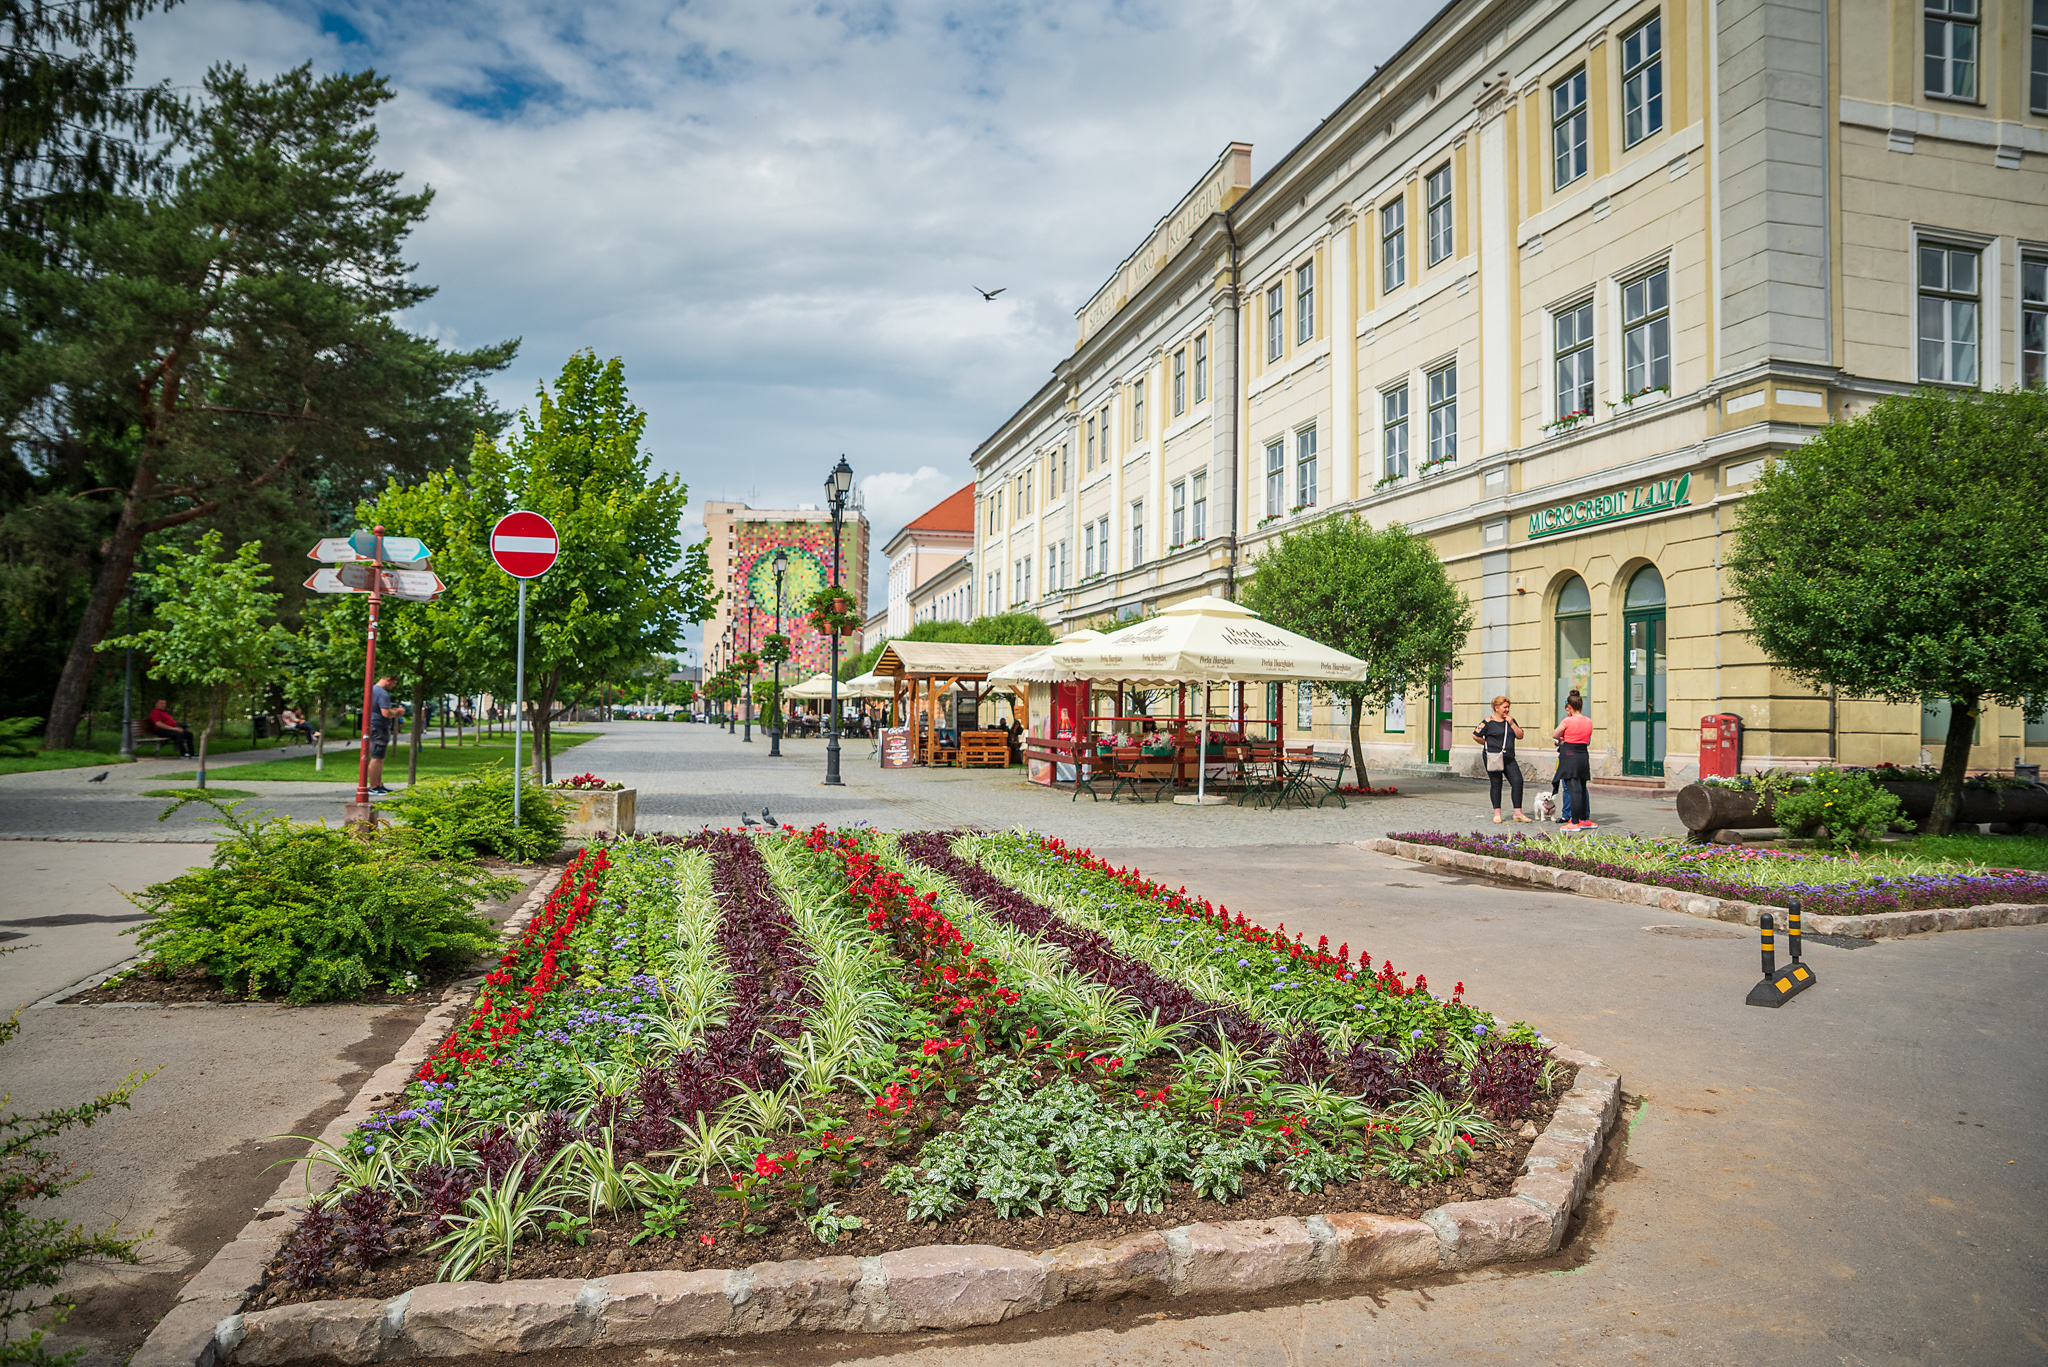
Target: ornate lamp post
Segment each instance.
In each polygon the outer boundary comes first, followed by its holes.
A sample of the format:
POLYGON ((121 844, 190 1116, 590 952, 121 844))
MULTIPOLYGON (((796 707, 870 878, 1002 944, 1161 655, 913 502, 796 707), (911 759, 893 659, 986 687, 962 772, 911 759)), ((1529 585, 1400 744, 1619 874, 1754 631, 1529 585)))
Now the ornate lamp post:
MULTIPOLYGON (((843 517, 853 481, 853 471, 843 455, 825 479, 825 490, 833 528, 832 588, 840 587, 841 532, 843 517)), ((837 671, 839 660, 839 634, 835 626, 831 642, 830 723, 826 753, 826 771, 824 782, 825 786, 843 786, 840 770, 840 722, 837 671)))
MULTIPOLYGON (((783 712, 780 696, 780 666, 784 649, 778 648, 773 665, 773 705, 775 709, 774 722, 771 732, 770 757, 781 757, 780 742, 783 732, 783 712)), ((773 556, 776 596, 774 635, 780 642, 784 583, 789 557, 787 547, 778 547, 773 556)))

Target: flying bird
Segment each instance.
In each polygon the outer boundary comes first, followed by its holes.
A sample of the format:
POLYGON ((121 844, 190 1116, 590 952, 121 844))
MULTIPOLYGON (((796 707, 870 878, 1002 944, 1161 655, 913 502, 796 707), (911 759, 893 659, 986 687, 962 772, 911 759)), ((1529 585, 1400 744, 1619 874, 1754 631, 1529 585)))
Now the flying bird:
POLYGON ((97 783, 105 780, 109 777, 110 771, 103 771, 88 780, 88 782, 97 783))
POLYGON ((983 297, 985 301, 993 301, 997 296, 1006 291, 1007 287, 1000 287, 992 291, 980 289, 982 287, 973 287, 983 297))

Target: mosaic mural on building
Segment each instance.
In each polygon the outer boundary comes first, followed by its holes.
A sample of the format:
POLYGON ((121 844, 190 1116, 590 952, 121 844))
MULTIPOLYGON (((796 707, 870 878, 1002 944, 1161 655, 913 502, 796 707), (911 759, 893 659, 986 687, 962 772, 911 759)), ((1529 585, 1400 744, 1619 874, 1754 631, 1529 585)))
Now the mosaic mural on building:
MULTIPOLYGON (((730 615, 736 624, 741 644, 750 638, 755 648, 775 627, 777 607, 774 553, 780 547, 790 551, 782 588, 782 629, 791 639, 792 661, 783 668, 785 681, 803 678, 830 667, 830 640, 810 627, 804 608, 811 594, 831 581, 833 538, 830 522, 741 522, 734 530, 730 615)), ((862 550, 853 526, 842 529, 842 584, 863 611, 857 574, 851 573, 862 550)), ((842 642, 842 650, 857 643, 842 642)))

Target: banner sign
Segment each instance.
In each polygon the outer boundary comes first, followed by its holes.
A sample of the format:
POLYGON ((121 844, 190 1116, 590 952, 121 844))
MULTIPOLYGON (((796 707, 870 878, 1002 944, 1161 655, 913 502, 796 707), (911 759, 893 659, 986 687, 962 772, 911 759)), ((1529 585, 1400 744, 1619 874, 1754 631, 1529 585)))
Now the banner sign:
POLYGON ((1572 503, 1552 506, 1530 514, 1527 537, 1533 539, 1580 527, 1621 520, 1687 505, 1690 477, 1689 473, 1675 479, 1659 480, 1629 489, 1599 495, 1572 503))
POLYGON ((891 769, 913 767, 914 757, 910 727, 885 729, 881 734, 881 748, 880 761, 881 767, 891 769))

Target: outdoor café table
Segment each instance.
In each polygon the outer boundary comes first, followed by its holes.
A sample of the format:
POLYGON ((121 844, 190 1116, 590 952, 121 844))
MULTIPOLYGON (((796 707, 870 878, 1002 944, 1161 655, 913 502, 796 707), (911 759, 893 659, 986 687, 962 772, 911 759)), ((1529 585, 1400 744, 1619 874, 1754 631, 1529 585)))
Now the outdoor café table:
POLYGON ((1283 751, 1276 762, 1276 785, 1271 796, 1275 806, 1297 799, 1305 803, 1312 800, 1311 773, 1316 756, 1312 746, 1283 751))

